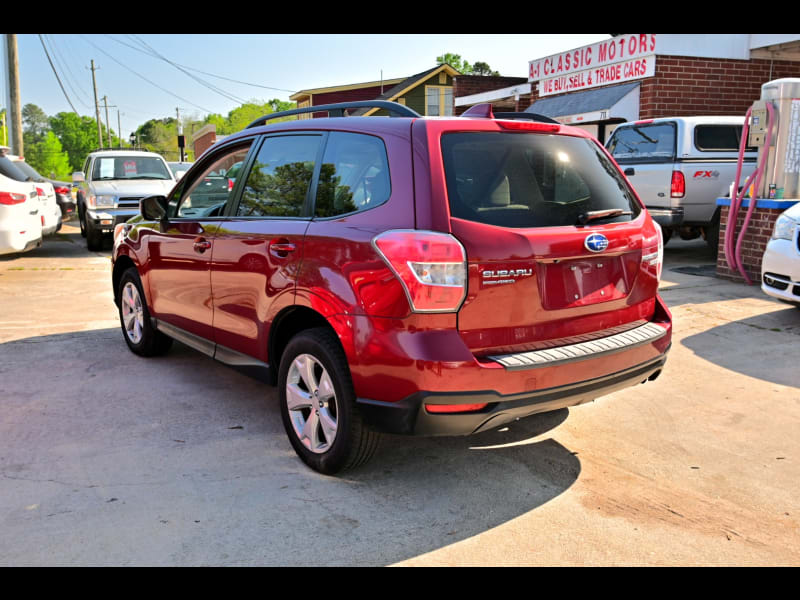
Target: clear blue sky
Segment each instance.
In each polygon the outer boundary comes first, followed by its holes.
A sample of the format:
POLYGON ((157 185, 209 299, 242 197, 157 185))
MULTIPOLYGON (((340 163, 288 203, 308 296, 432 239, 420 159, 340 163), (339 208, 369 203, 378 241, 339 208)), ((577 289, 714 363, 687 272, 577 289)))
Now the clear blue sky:
MULTIPOLYGON (((22 104, 35 103, 49 115, 75 110, 82 115, 95 116, 90 61, 94 59, 102 121, 106 120, 102 97, 108 96, 110 128, 117 132, 118 110, 123 138, 148 119, 174 117, 179 106, 183 115, 200 118, 211 112, 224 115, 247 100, 287 99, 296 90, 365 82, 409 76, 435 66, 436 57, 446 52, 456 53, 469 62, 484 61, 502 75, 526 77, 528 61, 609 38, 610 34, 379 34, 263 34, 70 34, 42 34, 44 48, 39 34, 17 34, 22 104), (67 93, 62 92, 45 52, 45 46, 67 93)), ((5 77, 0 80, 0 106, 5 104, 5 77)))

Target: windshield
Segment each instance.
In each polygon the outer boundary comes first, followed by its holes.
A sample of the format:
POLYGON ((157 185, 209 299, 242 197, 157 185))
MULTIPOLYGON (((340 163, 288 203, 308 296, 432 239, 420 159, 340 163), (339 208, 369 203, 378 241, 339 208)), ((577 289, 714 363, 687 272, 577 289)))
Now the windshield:
POLYGON ((164 161, 156 157, 148 156, 123 156, 100 157, 95 160, 92 171, 92 180, 119 180, 142 179, 173 180, 172 176, 164 161))
POLYGON ((447 134, 442 137, 442 148, 451 216, 502 227, 521 228, 580 225, 603 214, 603 223, 631 221, 641 210, 616 167, 595 143, 584 138, 558 135, 471 132, 447 134))

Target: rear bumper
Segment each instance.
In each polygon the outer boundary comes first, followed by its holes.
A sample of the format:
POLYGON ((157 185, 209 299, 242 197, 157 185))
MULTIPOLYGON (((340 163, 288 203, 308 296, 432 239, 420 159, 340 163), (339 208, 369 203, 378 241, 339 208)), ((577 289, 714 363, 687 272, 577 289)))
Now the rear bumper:
POLYGON ((452 393, 434 393, 420 392, 399 402, 393 403, 381 402, 358 398, 357 403, 366 424, 377 431, 396 434, 432 436, 440 435, 451 436, 468 435, 495 428, 517 419, 535 414, 578 405, 622 389, 654 379, 659 375, 666 361, 668 350, 656 358, 631 368, 605 376, 569 385, 505 396, 492 392, 452 393), (464 405, 485 403, 486 407, 478 412, 451 414, 434 414, 427 409, 425 405, 464 405))
POLYGON ((683 207, 670 208, 660 207, 653 207, 647 206, 647 210, 654 221, 663 227, 672 227, 680 225, 684 219, 684 211, 683 207))
POLYGON ((363 335, 368 344, 348 354, 358 405, 366 423, 375 430, 400 434, 435 435, 466 435, 496 427, 523 416, 576 405, 653 378, 663 368, 671 342, 671 314, 658 296, 655 311, 649 322, 638 327, 587 341, 573 337, 573 343, 536 351, 479 358, 471 354, 455 330, 424 330, 417 321, 414 327, 390 335, 385 322, 380 336, 363 335), (369 365, 359 361, 359 357, 368 357, 369 365))

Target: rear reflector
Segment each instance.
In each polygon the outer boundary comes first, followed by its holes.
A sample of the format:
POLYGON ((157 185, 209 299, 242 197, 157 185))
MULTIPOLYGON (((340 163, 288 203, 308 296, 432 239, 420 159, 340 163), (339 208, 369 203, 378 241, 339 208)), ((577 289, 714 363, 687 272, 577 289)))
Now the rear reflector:
POLYGON ((6 192, 0 192, 0 204, 5 205, 12 205, 24 203, 27 197, 23 194, 21 194, 6 192))
POLYGON ((487 406, 486 402, 481 404, 464 404, 444 405, 426 404, 425 407, 429 413, 446 414, 470 412, 474 412, 482 410, 487 406))
POLYGON ((453 312, 458 310, 466 295, 467 278, 466 253, 462 245, 452 235, 436 232, 412 230, 391 230, 376 236, 373 240, 374 246, 401 282, 406 292, 411 308, 415 312, 453 312))
POLYGON ((536 131, 543 132, 558 132, 561 126, 557 124, 552 124, 526 121, 504 120, 497 120, 496 122, 505 129, 516 130, 536 131))
POLYGON ((36 187, 36 190, 37 194, 39 197, 46 196, 45 190, 39 187, 36 187))

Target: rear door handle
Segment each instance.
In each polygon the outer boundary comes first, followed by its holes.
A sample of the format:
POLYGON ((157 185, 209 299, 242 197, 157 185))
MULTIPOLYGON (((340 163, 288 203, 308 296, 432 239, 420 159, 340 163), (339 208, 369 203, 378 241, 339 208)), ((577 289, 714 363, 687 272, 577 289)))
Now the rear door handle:
POLYGON ((201 254, 207 250, 211 248, 211 242, 207 240, 203 239, 199 239, 194 242, 194 250, 201 254))
POLYGON ((288 254, 296 250, 296 244, 286 241, 277 240, 270 242, 269 247, 270 253, 276 256, 281 258, 285 258, 288 254))

